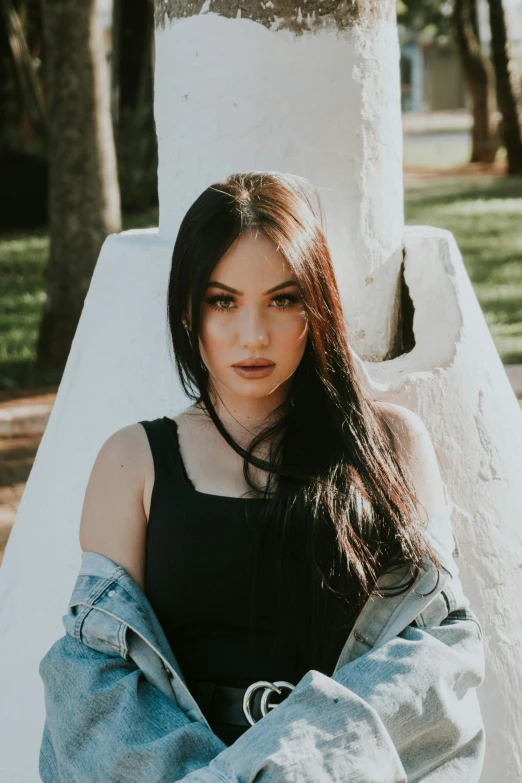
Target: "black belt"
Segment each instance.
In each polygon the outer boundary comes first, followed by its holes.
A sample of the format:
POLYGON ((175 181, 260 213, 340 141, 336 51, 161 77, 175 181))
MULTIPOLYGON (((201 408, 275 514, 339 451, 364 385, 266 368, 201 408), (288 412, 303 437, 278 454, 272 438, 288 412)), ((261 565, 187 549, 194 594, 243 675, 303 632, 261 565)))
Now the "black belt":
POLYGON ((246 687, 227 686, 208 681, 192 680, 187 682, 188 687, 209 723, 221 723, 249 727, 259 720, 288 696, 295 686, 285 681, 257 681, 246 687))

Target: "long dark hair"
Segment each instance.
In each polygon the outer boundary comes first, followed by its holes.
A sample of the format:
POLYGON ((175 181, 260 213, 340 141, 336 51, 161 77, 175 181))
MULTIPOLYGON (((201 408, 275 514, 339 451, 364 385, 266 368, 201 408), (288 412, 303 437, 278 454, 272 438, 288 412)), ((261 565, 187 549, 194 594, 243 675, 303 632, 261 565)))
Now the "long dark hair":
POLYGON ((331 257, 322 226, 323 216, 319 197, 307 179, 277 172, 253 171, 233 174, 207 188, 192 204, 181 223, 173 251, 168 290, 168 319, 177 371, 186 394, 204 407, 226 442, 244 458, 243 473, 250 488, 259 490, 250 476, 250 463, 269 473, 261 514, 277 536, 274 555, 277 564, 278 610, 275 640, 299 650, 308 667, 330 673, 335 661, 329 641, 340 627, 346 635, 384 570, 403 574, 391 591, 400 592, 409 589, 427 557, 440 568, 437 557, 422 534, 416 497, 409 476, 393 443, 393 435, 377 402, 364 390, 354 364, 331 257), (274 243, 298 282, 308 322, 308 335, 304 355, 292 378, 292 385, 273 422, 254 437, 248 449, 243 449, 228 432, 215 411, 216 394, 199 351, 200 306, 213 269, 232 243, 247 229, 258 230, 274 243), (252 453, 266 439, 269 443, 269 459, 263 460, 252 453), (184 318, 191 320, 189 335, 181 323, 184 318))

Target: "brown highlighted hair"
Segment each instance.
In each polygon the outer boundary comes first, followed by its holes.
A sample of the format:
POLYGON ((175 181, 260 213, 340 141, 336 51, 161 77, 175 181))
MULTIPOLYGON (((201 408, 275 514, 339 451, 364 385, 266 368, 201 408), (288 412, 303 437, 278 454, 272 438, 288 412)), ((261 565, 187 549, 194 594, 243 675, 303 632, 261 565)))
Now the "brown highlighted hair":
MULTIPOLYGON (((260 529, 271 529, 276 543, 270 556, 275 558, 277 599, 274 645, 289 645, 306 667, 331 674, 339 651, 332 646, 337 634, 346 636, 383 571, 402 573, 406 565, 410 577, 387 590, 396 594, 408 589, 424 564, 425 556, 440 566, 421 530, 414 490, 379 405, 364 390, 354 364, 330 253, 323 229, 320 199, 308 181, 298 176, 276 172, 251 171, 233 174, 207 188, 193 203, 182 220, 174 247, 168 290, 168 319, 177 371, 187 396, 204 406, 215 425, 230 446, 244 458, 244 478, 253 489, 258 489, 248 474, 250 463, 270 473, 261 512, 260 529), (216 394, 199 352, 198 329, 201 303, 214 267, 233 242, 246 230, 258 230, 275 244, 298 282, 308 321, 308 335, 304 355, 292 379, 292 387, 273 420, 244 450, 225 429, 215 410, 216 394), (253 455, 253 449, 267 439, 271 444, 267 461, 253 455), (181 324, 187 314, 192 325, 189 335, 181 324)), ((253 628, 256 590, 267 588, 254 580, 250 619, 253 628)))

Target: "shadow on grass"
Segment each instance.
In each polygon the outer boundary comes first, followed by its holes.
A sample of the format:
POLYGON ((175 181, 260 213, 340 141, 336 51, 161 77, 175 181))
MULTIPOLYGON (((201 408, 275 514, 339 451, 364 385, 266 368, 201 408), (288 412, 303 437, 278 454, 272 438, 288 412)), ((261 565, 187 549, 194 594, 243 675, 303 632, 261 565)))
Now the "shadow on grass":
POLYGON ((405 202, 409 204, 414 203, 420 191, 422 194, 422 207, 435 207, 440 204, 444 205, 451 201, 461 201, 465 200, 522 198, 522 177, 484 177, 478 176, 463 178, 442 178, 438 181, 433 179, 408 182, 405 192, 405 202))

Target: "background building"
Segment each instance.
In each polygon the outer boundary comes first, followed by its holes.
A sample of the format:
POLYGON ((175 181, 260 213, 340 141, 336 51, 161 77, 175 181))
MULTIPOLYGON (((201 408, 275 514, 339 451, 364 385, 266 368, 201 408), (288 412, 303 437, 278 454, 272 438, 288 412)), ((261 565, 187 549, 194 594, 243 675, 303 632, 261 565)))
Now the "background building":
MULTIPOLYGON (((401 88, 403 112, 422 112, 463 109, 468 107, 468 101, 462 69, 456 45, 446 36, 440 35, 429 27, 420 33, 410 30, 399 23, 399 35, 401 46, 401 88)), ((522 75, 522 0, 504 0, 505 9, 513 57, 522 75)), ((487 0, 478 0, 479 21, 482 44, 485 51, 489 53, 490 37, 487 0)))

